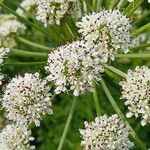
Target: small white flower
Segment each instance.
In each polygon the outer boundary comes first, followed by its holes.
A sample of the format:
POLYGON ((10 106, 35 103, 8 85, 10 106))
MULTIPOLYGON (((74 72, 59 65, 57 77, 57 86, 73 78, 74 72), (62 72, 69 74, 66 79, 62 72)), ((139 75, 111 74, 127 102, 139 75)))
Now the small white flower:
POLYGON ((67 14, 73 14, 79 16, 79 11, 80 11, 79 6, 79 4, 80 6, 79 1, 75 0, 36 0, 35 3, 36 1, 37 9, 37 18, 36 16, 37 20, 38 20, 44 23, 45 27, 49 24, 58 24, 58 25, 60 24, 60 20, 67 14))
POLYGON ((116 114, 109 117, 106 115, 105 115, 98 117, 95 118, 95 122, 89 122, 91 123, 86 122, 84 123, 85 125, 85 129, 80 129, 80 133, 83 140, 82 139, 81 145, 82 145, 84 150, 128 150, 134 146, 134 145, 129 139, 130 131, 127 127, 116 114))
POLYGON ((17 122, 27 121, 27 123, 35 122, 36 126, 39 126, 40 124, 40 120, 42 116, 48 113, 48 114, 52 114, 50 92, 49 93, 50 89, 49 86, 47 86, 45 81, 42 81, 39 77, 39 73, 32 74, 26 73, 23 77, 21 76, 16 76, 18 77, 12 79, 11 81, 7 86, 5 90, 4 95, 2 99, 2 104, 3 108, 5 108, 7 115, 6 117, 10 120, 17 122))
POLYGON ((134 115, 137 119, 137 117, 141 117, 142 118, 141 123, 142 126, 147 125, 145 124, 150 123, 150 70, 148 67, 144 66, 141 67, 137 66, 134 71, 130 70, 129 70, 125 81, 120 82, 120 84, 122 87, 122 99, 126 99, 125 105, 127 105, 129 111, 126 116, 129 118, 133 116, 134 115))
POLYGON ((6 47, 10 47, 10 48, 15 46, 16 44, 14 39, 14 35, 18 35, 23 33, 24 32, 26 28, 25 25, 16 20, 16 18, 14 16, 10 15, 0 15, 0 46, 6 47))
POLYGON ((17 8, 16 13, 21 16, 24 17, 25 17, 27 12, 28 12, 35 7, 36 3, 35 4, 35 0, 23 0, 21 3, 19 8, 17 8), (21 8, 20 9, 20 7, 21 7, 21 8), (22 8, 23 8, 23 9, 22 10, 22 8))
POLYGON ((31 146, 30 143, 30 141, 33 141, 34 139, 35 138, 31 137, 31 131, 29 130, 27 130, 26 126, 22 125, 18 126, 14 124, 10 124, 12 125, 7 125, 2 131, 0 134, 0 149, 3 150, 30 150, 35 149, 35 146, 31 146))
POLYGON ((105 61, 112 60, 114 60, 114 54, 118 53, 121 51, 125 53, 127 53, 128 52, 131 45, 131 40, 130 33, 131 27, 129 19, 125 16, 123 16, 119 10, 104 10, 97 13, 92 13, 91 15, 87 15, 84 17, 82 17, 81 22, 77 22, 76 25, 79 29, 79 33, 81 33, 81 37, 88 42, 91 43, 91 41, 94 42, 95 48, 96 46, 98 50, 99 48, 99 52, 104 52, 106 56, 105 57, 105 61))
POLYGON ((45 68, 48 75, 47 78, 48 81, 52 81, 54 82, 56 87, 55 92, 57 94, 62 93, 60 92, 73 91, 74 96, 78 96, 86 91, 90 91, 94 90, 92 85, 93 81, 99 81, 100 79, 100 73, 104 72, 104 67, 103 69, 102 63, 100 59, 97 59, 97 55, 92 53, 92 48, 83 41, 77 41, 70 44, 65 45, 57 48, 51 53, 49 54, 47 66, 45 68))

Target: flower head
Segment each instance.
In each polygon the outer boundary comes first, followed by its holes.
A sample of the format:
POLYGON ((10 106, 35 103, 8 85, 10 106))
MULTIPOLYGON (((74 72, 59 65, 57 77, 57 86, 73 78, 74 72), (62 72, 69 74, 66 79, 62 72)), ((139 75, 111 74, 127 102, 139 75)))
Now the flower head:
POLYGON ((50 81, 54 81, 56 87, 55 91, 57 94, 63 92, 70 90, 75 94, 73 95, 78 96, 86 91, 91 91, 93 90, 92 83, 95 79, 95 81, 99 81, 100 79, 100 73, 104 71, 103 67, 99 59, 98 59, 91 53, 91 49, 89 45, 88 45, 83 41, 77 41, 60 47, 59 47, 49 54, 47 67, 45 67, 46 71, 49 75, 47 76, 47 80, 50 81))
POLYGON ((124 51, 122 52, 127 53, 131 45, 131 39, 130 34, 131 26, 129 20, 126 16, 123 16, 119 10, 104 10, 97 13, 92 13, 91 15, 87 15, 83 17, 82 16, 81 22, 77 22, 76 25, 79 29, 79 33, 81 33, 82 38, 90 43, 92 42, 90 41, 94 42, 94 45, 99 48, 99 52, 103 51, 104 52, 107 54, 107 62, 110 58, 110 60, 114 60, 114 54, 118 53, 120 51, 124 51))
POLYGON ((126 99, 125 105, 127 105, 129 111, 126 116, 129 118, 133 116, 134 115, 137 119, 137 117, 141 117, 142 119, 141 123, 143 126, 150 122, 150 70, 148 67, 144 66, 141 67, 137 66, 134 71, 130 70, 129 70, 125 81, 120 82, 120 84, 122 87, 122 99, 126 99))
MULTIPOLYGON (((76 9, 79 8, 79 2, 76 0, 38 0, 36 1, 37 9, 37 18, 36 16, 37 20, 38 20, 44 23, 45 27, 46 26, 49 24, 58 24, 58 25, 60 24, 60 20, 67 14, 73 14, 74 10, 75 11, 80 9, 76 9)), ((77 13, 78 15, 78 12, 77 13)))
POLYGON ((10 47, 10 48, 15 46, 16 44, 14 37, 14 35, 18 35, 22 33, 23 33, 26 28, 25 25, 16 20, 15 16, 11 15, 0 15, 0 46, 6 47, 10 47))
POLYGON ((7 125, 2 131, 0 134, 0 149, 3 150, 30 150, 35 148, 35 147, 30 145, 30 141, 33 141, 34 139, 35 138, 31 137, 31 131, 29 130, 27 130, 26 126, 23 125, 19 126, 18 126, 14 124, 10 124, 12 125, 7 125))
POLYGON ((98 117, 95 118, 95 122, 90 122, 92 123, 85 122, 85 129, 80 129, 80 133, 82 137, 83 141, 81 143, 82 147, 83 145, 84 150, 128 150, 134 146, 134 145, 129 139, 129 137, 130 131, 117 115, 116 114, 109 117, 106 115, 105 115, 98 117))
POLYGON ((35 122, 35 123, 38 127, 40 124, 41 115, 45 115, 46 113, 51 114, 52 114, 51 103, 51 99, 50 97, 51 95, 49 91, 50 90, 49 86, 47 86, 45 81, 42 81, 39 77, 39 73, 31 74, 27 73, 22 77, 23 76, 18 76, 12 79, 10 83, 6 87, 4 95, 2 99, 2 105, 5 109, 7 113, 7 115, 6 117, 10 120, 17 122, 27 121, 27 123, 35 122))

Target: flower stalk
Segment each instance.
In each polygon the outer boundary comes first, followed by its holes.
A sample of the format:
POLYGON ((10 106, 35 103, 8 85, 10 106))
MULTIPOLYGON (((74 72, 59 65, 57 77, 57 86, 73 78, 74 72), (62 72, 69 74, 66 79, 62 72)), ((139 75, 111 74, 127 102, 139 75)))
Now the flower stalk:
POLYGON ((144 58, 142 59, 146 58, 150 58, 150 53, 140 53, 142 54, 138 53, 140 54, 117 54, 116 57, 119 58, 144 58))
POLYGON ((67 131, 68 133, 69 128, 73 115, 77 101, 77 97, 74 97, 71 108, 69 113, 65 127, 60 141, 58 146, 57 150, 62 150, 63 145, 66 137, 67 135, 67 131))
POLYGON ((21 56, 25 57, 29 57, 40 58, 44 59, 47 58, 47 53, 34 52, 22 50, 16 49, 11 49, 10 54, 13 55, 21 56))
POLYGON ((104 67, 111 71, 124 78, 126 78, 127 75, 125 73, 118 69, 112 66, 104 65, 104 67))
POLYGON ((96 110, 97 115, 98 117, 101 113, 101 111, 98 98, 96 87, 95 83, 93 83, 94 89, 93 94, 94 102, 96 110))
POLYGON ((128 122, 127 122, 125 117, 124 114, 123 114, 115 101, 106 85, 103 79, 101 80, 101 84, 103 88, 105 93, 112 105, 114 109, 119 116, 126 124, 130 129, 132 131, 131 134, 132 136, 136 141, 141 149, 142 150, 147 150, 146 146, 145 145, 141 140, 136 133, 132 128, 128 122))
POLYGON ((21 42, 30 46, 38 48, 42 50, 42 51, 49 52, 52 50, 51 48, 43 45, 38 44, 34 42, 32 42, 21 37, 16 38, 21 42))

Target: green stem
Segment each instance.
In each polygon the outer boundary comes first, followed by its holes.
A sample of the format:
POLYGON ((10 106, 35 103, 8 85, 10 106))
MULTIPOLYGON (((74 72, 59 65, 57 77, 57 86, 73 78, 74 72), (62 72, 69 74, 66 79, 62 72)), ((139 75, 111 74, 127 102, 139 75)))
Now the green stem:
POLYGON ((128 12, 127 16, 130 17, 135 11, 144 1, 145 0, 139 0, 135 3, 137 4, 128 12))
POLYGON ((117 6, 118 9, 120 10, 125 1, 126 0, 120 0, 117 6))
POLYGON ((87 8, 87 4, 85 0, 83 0, 83 10, 84 14, 87 14, 88 10, 87 8))
POLYGON ((93 7, 93 12, 95 12, 97 8, 97 0, 92 0, 93 5, 92 3, 93 7))
POLYGON ((100 9, 102 6, 102 0, 97 0, 97 12, 101 10, 100 9))
POLYGON ((133 32, 132 31, 132 36, 136 36, 145 31, 146 30, 150 30, 150 23, 147 23, 147 24, 141 27, 133 32))
POLYGON ((68 131, 69 129, 69 128, 72 118, 75 108, 77 101, 77 97, 74 97, 71 108, 69 114, 68 118, 67 119, 67 120, 63 133, 58 147, 57 150, 62 150, 63 145, 68 131))
POLYGON ((125 16, 127 12, 128 13, 133 6, 134 8, 134 3, 132 1, 126 8, 123 12, 123 13, 125 16))
POLYGON ((104 65, 104 67, 111 71, 124 78, 126 78, 127 75, 125 73, 118 69, 112 66, 104 65))
POLYGON ((75 41, 75 36, 71 29, 67 23, 65 23, 66 26, 70 34, 75 41))
POLYGON ((112 11, 115 6, 116 4, 117 6, 118 0, 112 0, 108 2, 111 4, 109 4, 108 9, 112 9, 112 11))
POLYGON ((138 49, 150 47, 150 43, 144 43, 146 44, 141 44, 137 46, 130 48, 131 50, 136 49, 138 49))
POLYGON ((27 66, 34 65, 32 66, 37 65, 46 65, 47 62, 43 62, 45 61, 41 62, 12 62, 14 63, 10 62, 4 64, 7 66, 27 66))
POLYGON ((47 58, 47 53, 34 52, 22 50, 16 49, 11 49, 10 54, 19 56, 28 57, 42 58, 47 58))
POLYGON ((118 54, 117 53, 116 58, 144 58, 142 59, 146 58, 150 58, 150 53, 145 54, 147 53, 142 53, 140 54, 118 54))
POLYGON ((118 115, 126 124, 129 128, 130 128, 132 137, 135 139, 139 146, 140 148, 141 146, 141 150, 147 150, 145 145, 141 140, 136 133, 132 128, 130 124, 126 121, 126 117, 124 115, 121 111, 119 107, 114 99, 111 94, 104 81, 103 80, 102 78, 101 83, 101 84, 105 92, 105 93, 108 98, 114 109, 118 115))
POLYGON ((51 48, 38 44, 25 39, 21 37, 17 37, 17 39, 21 42, 30 46, 32 46, 43 50, 47 52, 50 52, 51 50, 51 48))
POLYGON ((97 93, 96 88, 95 82, 93 85, 94 86, 94 90, 93 94, 94 102, 96 110, 97 115, 98 117, 101 113, 101 111, 100 107, 97 93))

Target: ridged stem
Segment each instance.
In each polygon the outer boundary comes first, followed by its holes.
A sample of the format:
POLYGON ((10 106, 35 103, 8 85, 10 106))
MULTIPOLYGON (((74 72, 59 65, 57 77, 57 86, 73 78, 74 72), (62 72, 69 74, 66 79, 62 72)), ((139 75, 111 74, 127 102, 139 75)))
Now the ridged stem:
POLYGON ((125 73, 118 69, 112 66, 104 65, 104 67, 111 71, 124 78, 126 78, 127 75, 125 73))
POLYGON ((46 46, 39 44, 36 43, 28 40, 21 37, 17 37, 17 41, 18 40, 21 42, 30 46, 38 48, 47 52, 49 52, 53 49, 46 46))
POLYGON ((68 132, 69 128, 72 118, 75 108, 77 101, 77 97, 74 97, 71 108, 69 113, 65 127, 60 141, 58 146, 57 150, 62 150, 63 145, 68 132))

